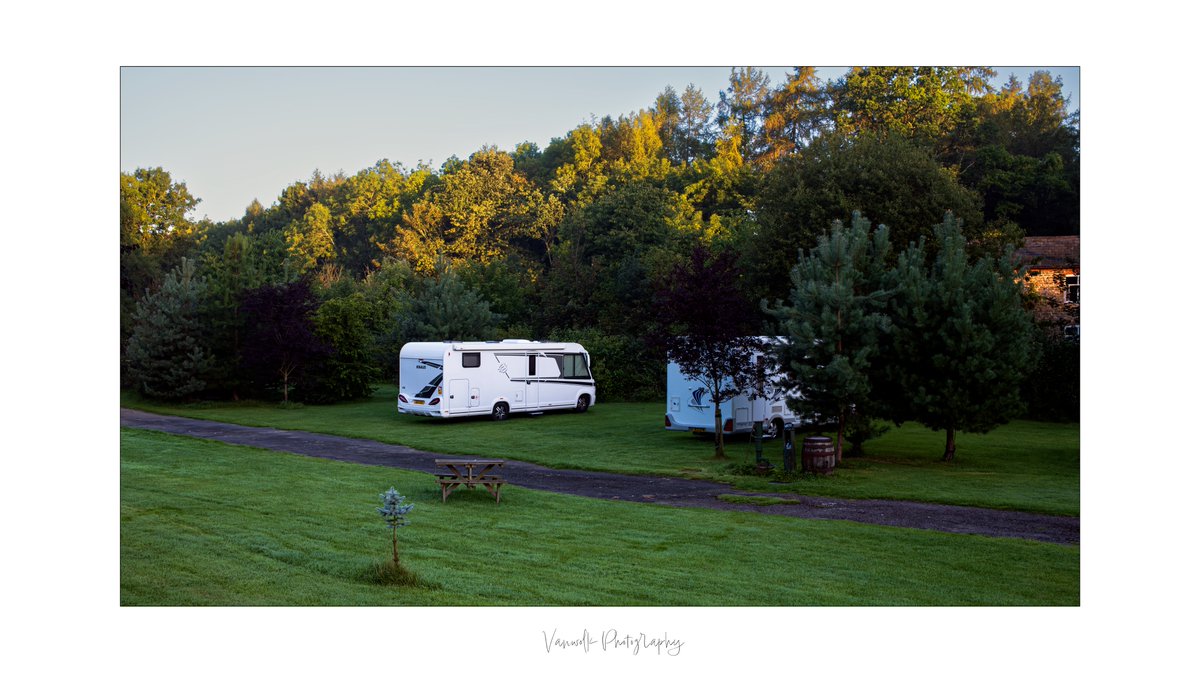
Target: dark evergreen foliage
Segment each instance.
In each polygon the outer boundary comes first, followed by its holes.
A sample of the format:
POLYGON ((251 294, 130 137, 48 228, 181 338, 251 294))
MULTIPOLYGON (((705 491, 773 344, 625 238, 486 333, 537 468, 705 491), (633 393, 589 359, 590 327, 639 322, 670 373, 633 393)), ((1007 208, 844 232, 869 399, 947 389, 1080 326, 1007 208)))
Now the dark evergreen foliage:
POLYGON ((125 351, 125 368, 128 375, 127 383, 146 396, 166 400, 179 400, 193 396, 204 390, 213 360, 205 345, 201 320, 201 304, 206 291, 205 281, 197 276, 196 265, 185 257, 180 266, 168 274, 160 289, 144 297, 137 305, 133 315, 133 329, 125 351))
POLYGON ((937 254, 928 253, 923 241, 912 245, 900 255, 896 265, 896 290, 889 307, 893 326, 885 376, 892 386, 890 411, 896 421, 915 420, 935 430, 946 430, 945 460, 954 459, 956 431, 985 432, 1025 411, 1020 389, 1031 363, 1033 323, 1022 303, 1021 288, 1015 277, 1015 261, 1011 258, 969 260, 960 222, 949 215, 936 230, 937 254))
POLYGON ((872 403, 872 382, 880 368, 880 343, 892 324, 886 306, 894 291, 887 273, 890 244, 887 227, 879 227, 872 236, 869 221, 855 213, 849 228, 835 221, 829 233, 820 237, 816 246, 802 256, 791 272, 792 288, 788 304, 777 305, 770 313, 779 320, 786 341, 779 346, 778 355, 789 389, 799 395, 791 399, 792 408, 813 419, 832 418, 838 420, 837 459, 841 458, 847 421, 856 411, 859 415, 879 407, 872 403))

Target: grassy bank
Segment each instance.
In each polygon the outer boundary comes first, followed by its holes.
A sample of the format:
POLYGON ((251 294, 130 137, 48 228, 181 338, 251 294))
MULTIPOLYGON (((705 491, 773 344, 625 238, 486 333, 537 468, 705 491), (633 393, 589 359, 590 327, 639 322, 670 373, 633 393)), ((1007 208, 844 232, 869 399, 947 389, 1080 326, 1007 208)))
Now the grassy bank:
POLYGON ((121 601, 123 605, 900 605, 1077 605, 1079 601, 1079 547, 754 514, 613 503, 508 487, 499 506, 485 493, 458 492, 442 505, 436 484, 428 475, 309 458, 146 431, 121 430, 121 601), (422 579, 422 587, 383 587, 368 581, 370 566, 390 556, 390 533, 374 510, 379 494, 392 485, 418 505, 410 515, 413 526, 400 530, 402 561, 422 579))
MULTIPOLYGON (((832 477, 809 477, 793 483, 773 484, 767 479, 730 474, 730 463, 750 461, 754 455, 745 436, 729 439, 726 460, 713 459, 711 438, 663 430, 663 405, 651 403, 602 403, 585 414, 553 413, 540 416, 517 416, 498 424, 484 418, 445 420, 398 415, 395 409, 395 386, 384 385, 369 400, 333 405, 283 408, 273 404, 252 402, 166 406, 123 394, 122 405, 158 412, 249 425, 309 431, 380 440, 445 454, 486 454, 556 467, 705 478, 726 481, 744 489, 856 498, 902 499, 1074 515, 1079 514, 1079 425, 1016 421, 986 434, 959 434, 957 459, 952 463, 940 462, 945 435, 910 423, 867 444, 867 458, 848 460, 832 477)), ((765 443, 766 458, 778 466, 783 466, 780 441, 765 443)))

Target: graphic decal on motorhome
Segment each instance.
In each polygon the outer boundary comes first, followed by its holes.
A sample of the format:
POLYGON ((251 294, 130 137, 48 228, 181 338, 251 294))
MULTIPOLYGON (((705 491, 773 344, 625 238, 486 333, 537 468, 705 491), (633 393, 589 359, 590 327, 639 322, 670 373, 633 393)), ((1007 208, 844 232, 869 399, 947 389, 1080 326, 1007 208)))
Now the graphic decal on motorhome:
MULTIPOLYGON (((442 373, 438 373, 427 385, 419 391, 416 397, 422 399, 431 398, 443 379, 442 373)), ((422 359, 418 361, 417 369, 424 369, 428 367, 434 368, 438 370, 442 370, 442 363, 422 359)))
POLYGON ((691 403, 689 403, 689 407, 703 410, 712 406, 708 405, 703 405, 702 402, 703 396, 706 391, 702 386, 701 388, 697 388, 691 391, 691 403))

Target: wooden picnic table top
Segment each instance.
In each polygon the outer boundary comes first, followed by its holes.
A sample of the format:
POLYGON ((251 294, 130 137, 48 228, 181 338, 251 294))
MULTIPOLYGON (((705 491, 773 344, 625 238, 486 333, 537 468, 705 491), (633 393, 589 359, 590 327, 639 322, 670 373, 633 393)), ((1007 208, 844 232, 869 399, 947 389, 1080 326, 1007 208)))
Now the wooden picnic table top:
POLYGON ((499 459, 476 459, 472 458, 452 459, 435 459, 436 465, 457 465, 498 464, 502 464, 507 460, 499 459))

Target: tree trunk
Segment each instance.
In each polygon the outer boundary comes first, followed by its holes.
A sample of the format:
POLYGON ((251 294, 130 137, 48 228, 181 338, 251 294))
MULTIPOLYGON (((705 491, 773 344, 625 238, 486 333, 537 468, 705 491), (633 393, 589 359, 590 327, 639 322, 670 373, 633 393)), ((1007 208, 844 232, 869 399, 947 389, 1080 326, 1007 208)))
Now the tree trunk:
POLYGON ((955 456, 955 429, 949 426, 946 430, 946 446, 942 461, 952 461, 955 456))
POLYGON ((723 437, 722 416, 720 406, 720 402, 714 400, 715 450, 714 458, 723 459, 726 457, 724 452, 723 437))
POLYGON ((398 566, 399 563, 398 558, 397 540, 396 529, 397 528, 393 527, 393 560, 394 564, 398 566))

